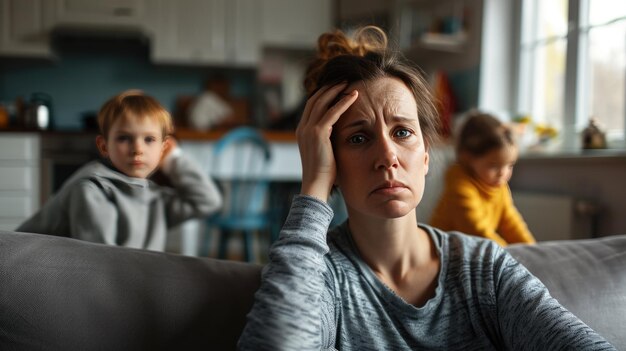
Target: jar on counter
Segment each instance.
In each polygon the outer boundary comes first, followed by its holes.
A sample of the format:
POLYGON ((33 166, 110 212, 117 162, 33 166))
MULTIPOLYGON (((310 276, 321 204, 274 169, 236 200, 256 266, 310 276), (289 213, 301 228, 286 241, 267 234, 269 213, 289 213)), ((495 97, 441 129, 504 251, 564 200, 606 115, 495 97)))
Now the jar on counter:
POLYGON ((596 119, 592 117, 590 118, 588 126, 583 130, 582 135, 582 145, 583 149, 604 149, 607 147, 605 134, 600 128, 596 119))
POLYGON ((9 126, 9 116, 8 109, 2 104, 0 104, 0 129, 7 129, 9 126))
POLYGON ((7 129, 14 126, 15 122, 15 118, 17 117, 17 109, 18 107, 17 102, 9 101, 0 101, 0 129, 7 129))

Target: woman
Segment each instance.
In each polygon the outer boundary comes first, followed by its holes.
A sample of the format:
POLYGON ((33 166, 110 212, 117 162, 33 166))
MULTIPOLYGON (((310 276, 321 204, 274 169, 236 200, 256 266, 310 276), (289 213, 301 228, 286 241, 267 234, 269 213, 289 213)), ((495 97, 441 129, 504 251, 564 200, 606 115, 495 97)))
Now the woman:
POLYGON ((455 349, 472 350, 507 349, 579 349, 612 350, 612 346, 550 297, 545 287, 524 268, 492 241, 442 231, 417 223, 415 210, 421 199, 429 163, 428 148, 436 134, 436 115, 431 96, 419 73, 398 61, 386 51, 386 37, 379 29, 368 27, 356 33, 354 42, 339 32, 320 37, 319 59, 311 65, 305 84, 313 93, 307 103, 297 133, 303 168, 302 194, 294 198, 289 216, 270 254, 270 262, 264 271, 262 284, 239 344, 243 350, 315 350, 336 348, 343 350, 455 349), (326 235, 333 214, 326 202, 334 185, 342 191, 348 212, 348 221, 326 235))

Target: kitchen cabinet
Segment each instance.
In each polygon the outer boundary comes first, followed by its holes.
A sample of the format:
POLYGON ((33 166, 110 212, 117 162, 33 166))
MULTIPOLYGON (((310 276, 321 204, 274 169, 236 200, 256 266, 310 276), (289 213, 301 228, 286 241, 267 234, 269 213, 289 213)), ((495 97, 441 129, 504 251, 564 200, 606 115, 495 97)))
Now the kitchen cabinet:
POLYGON ((54 8, 51 16, 56 26, 67 26, 77 30, 98 27, 113 29, 117 27, 124 29, 129 28, 143 28, 146 21, 146 12, 147 0, 109 0, 105 1, 99 0, 53 0, 54 8))
POLYGON ((258 16, 259 2, 254 0, 158 0, 150 10, 153 15, 149 16, 152 22, 148 26, 152 31, 152 60, 156 63, 195 64, 212 64, 237 66, 256 63, 259 55, 258 32, 258 16))
POLYGON ((311 49, 315 48, 319 35, 331 29, 332 27, 332 4, 331 0, 320 0, 316 1, 304 0, 263 0, 262 17, 262 41, 263 45, 280 47, 293 48, 311 49))
POLYGON ((52 10, 52 3, 46 0, 0 0, 0 56, 34 57, 47 58, 52 56, 49 40, 49 31, 52 25, 50 22, 50 14, 52 10))
POLYGON ((146 34, 151 42, 151 60, 158 64, 245 66, 254 66, 258 63, 262 47, 266 46, 292 49, 314 49, 319 35, 332 27, 332 0, 133 0, 0 0, 0 55, 52 57, 49 37, 53 30, 60 28, 73 31, 97 31, 101 34, 130 31, 146 34))
POLYGON ((231 37, 233 46, 231 54, 228 57, 238 64, 245 65, 255 65, 259 62, 261 51, 260 33, 259 28, 261 24, 259 18, 262 2, 255 0, 233 0, 232 3, 234 7, 234 17, 233 22, 234 26, 232 38, 231 37))
POLYGON ((13 230, 38 210, 40 198, 39 185, 40 173, 39 158, 40 142, 38 134, 4 133, 0 135, 0 230, 13 230))
POLYGON ((400 0, 395 3, 393 18, 398 24, 396 39, 405 56, 419 64, 421 68, 427 72, 441 71, 448 72, 458 72, 473 69, 480 63, 482 17, 482 0, 400 0))

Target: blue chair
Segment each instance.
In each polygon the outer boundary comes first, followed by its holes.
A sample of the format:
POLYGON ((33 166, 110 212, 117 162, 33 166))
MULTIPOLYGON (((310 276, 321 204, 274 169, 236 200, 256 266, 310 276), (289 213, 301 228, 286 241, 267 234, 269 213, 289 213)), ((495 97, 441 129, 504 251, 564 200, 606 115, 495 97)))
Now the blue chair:
MULTIPOLYGON (((220 233, 218 240, 218 257, 224 259, 227 255, 228 243, 232 235, 238 232, 242 234, 244 246, 244 259, 249 262, 254 261, 253 238, 255 232, 266 230, 270 229, 271 221, 270 211, 267 205, 269 191, 269 180, 267 176, 267 171, 271 156, 269 145, 258 131, 249 127, 239 127, 227 133, 214 146, 213 153, 212 172, 222 190, 224 201, 224 206, 221 212, 207 219, 207 229, 217 228, 220 233)), ((209 235, 205 235, 205 253, 208 254, 209 235)))

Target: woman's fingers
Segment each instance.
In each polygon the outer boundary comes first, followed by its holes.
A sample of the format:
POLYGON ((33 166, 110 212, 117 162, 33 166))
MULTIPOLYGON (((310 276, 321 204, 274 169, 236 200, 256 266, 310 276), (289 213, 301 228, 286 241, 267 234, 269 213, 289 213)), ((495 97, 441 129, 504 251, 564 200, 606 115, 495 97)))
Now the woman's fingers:
POLYGON ((303 171, 301 192, 326 201, 336 177, 336 165, 331 141, 332 127, 346 110, 355 102, 358 96, 358 92, 354 90, 348 94, 340 94, 347 86, 343 84, 325 89, 312 97, 307 104, 306 119, 301 120, 296 132, 302 163, 303 171))
POLYGON ((324 118, 325 115, 332 106, 333 102, 336 102, 341 93, 347 88, 347 84, 343 83, 334 86, 327 90, 324 94, 320 95, 316 102, 312 107, 310 115, 310 122, 313 123, 318 124, 320 120, 324 118))
POLYGON ((358 91, 353 89, 350 93, 346 94, 334 105, 325 113, 319 123, 325 126, 332 127, 349 107, 355 102, 358 96, 358 91))
POLYGON ((306 125, 311 122, 315 123, 323 114, 328 109, 328 105, 333 101, 339 92, 343 90, 347 85, 347 83, 342 83, 332 86, 324 86, 313 95, 307 102, 300 123, 306 125))

